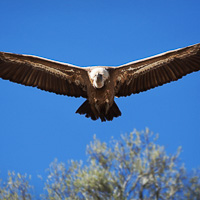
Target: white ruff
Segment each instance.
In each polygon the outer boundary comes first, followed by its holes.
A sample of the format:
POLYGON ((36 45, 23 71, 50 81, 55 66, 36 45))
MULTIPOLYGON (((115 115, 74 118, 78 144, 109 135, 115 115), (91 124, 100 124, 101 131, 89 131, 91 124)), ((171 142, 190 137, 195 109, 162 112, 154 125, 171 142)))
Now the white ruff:
POLYGON ((96 68, 92 70, 89 74, 90 77, 93 81, 93 86, 96 88, 102 88, 104 86, 104 82, 109 78, 109 74, 107 70, 104 68, 98 67, 100 68, 96 68), (97 75, 100 74, 102 75, 102 82, 97 82, 97 75))

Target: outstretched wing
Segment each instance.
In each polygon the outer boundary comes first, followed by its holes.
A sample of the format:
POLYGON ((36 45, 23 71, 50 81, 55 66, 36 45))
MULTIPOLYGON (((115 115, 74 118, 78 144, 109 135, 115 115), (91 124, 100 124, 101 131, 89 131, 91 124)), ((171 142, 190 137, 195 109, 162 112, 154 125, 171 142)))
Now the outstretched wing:
POLYGON ((200 43, 195 45, 171 51, 151 57, 133 62, 115 68, 116 85, 115 86, 115 95, 119 97, 122 96, 127 96, 136 93, 142 92, 169 82, 177 80, 189 73, 200 70, 200 43))
POLYGON ((34 56, 0 52, 0 78, 8 80, 28 86, 38 87, 39 89, 59 94, 77 97, 81 96, 87 98, 86 85, 88 78, 87 71, 83 68, 75 66, 46 59, 34 56))

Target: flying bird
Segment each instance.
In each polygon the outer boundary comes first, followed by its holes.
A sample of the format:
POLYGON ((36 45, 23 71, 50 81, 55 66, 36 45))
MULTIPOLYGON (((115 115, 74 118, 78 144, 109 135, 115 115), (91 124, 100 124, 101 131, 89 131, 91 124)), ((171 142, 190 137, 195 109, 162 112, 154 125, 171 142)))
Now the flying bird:
POLYGON ((170 51, 154 56, 125 64, 117 67, 100 66, 86 67, 80 67, 65 63, 58 62, 35 56, 10 53, 0 52, 0 78, 8 80, 28 86, 36 87, 40 89, 58 94, 76 97, 81 97, 86 98, 86 101, 80 106, 76 112, 94 120, 101 119, 101 121, 111 121, 115 117, 121 116, 121 112, 115 102, 113 97, 118 97, 127 96, 145 91, 179 79, 184 76, 192 72, 200 70, 200 43, 190 46, 170 51))

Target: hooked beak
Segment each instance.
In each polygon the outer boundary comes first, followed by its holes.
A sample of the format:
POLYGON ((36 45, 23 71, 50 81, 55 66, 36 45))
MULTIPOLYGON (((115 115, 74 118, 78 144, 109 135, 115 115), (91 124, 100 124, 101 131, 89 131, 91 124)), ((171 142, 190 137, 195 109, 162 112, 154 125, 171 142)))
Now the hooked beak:
POLYGON ((103 78, 102 74, 98 74, 97 77, 97 82, 102 82, 103 78))

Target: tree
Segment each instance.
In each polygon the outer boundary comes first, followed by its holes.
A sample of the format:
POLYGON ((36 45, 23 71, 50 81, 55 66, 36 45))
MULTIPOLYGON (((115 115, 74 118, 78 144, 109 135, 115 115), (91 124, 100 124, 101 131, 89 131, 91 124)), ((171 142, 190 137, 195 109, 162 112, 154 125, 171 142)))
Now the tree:
POLYGON ((1 183, 0 194, 0 199, 5 200, 28 200, 32 199, 31 190, 32 187, 30 185, 28 180, 32 179, 31 178, 29 175, 29 177, 25 174, 26 175, 22 175, 18 173, 17 174, 14 172, 8 172, 8 179, 6 183, 4 183, 0 182, 1 183))
MULTIPOLYGON (((158 136, 154 136, 147 128, 145 131, 139 132, 135 130, 129 134, 122 135, 120 140, 116 140, 112 138, 109 144, 100 141, 94 135, 94 139, 87 147, 88 161, 84 164, 83 162, 71 161, 66 165, 56 160, 50 164, 44 190, 44 194, 40 195, 42 199, 55 200, 79 200, 83 199, 90 200, 124 200, 133 199, 145 200, 149 199, 154 200, 200 200, 200 170, 194 170, 191 174, 187 173, 183 165, 180 165, 179 157, 180 147, 174 155, 167 155, 163 146, 156 144, 158 136)), ((1 184, 0 195, 0 199, 22 200, 27 199, 33 199, 30 192, 30 187, 27 176, 13 173, 10 173, 7 183, 1 184)))
POLYGON ((155 143, 157 137, 152 138, 152 133, 151 134, 148 129, 142 132, 134 131, 128 135, 122 135, 121 140, 117 141, 112 139, 109 145, 103 142, 100 142, 95 135, 94 140, 87 148, 87 152, 89 157, 88 164, 84 165, 80 162, 71 161, 67 169, 63 163, 55 161, 50 165, 48 178, 46 184, 47 195, 43 198, 50 199, 92 199, 96 200, 101 199, 114 199, 118 200, 133 199, 141 200, 150 199, 200 199, 200 173, 198 172, 189 179, 187 178, 185 168, 179 165, 178 158, 181 149, 179 148, 176 154, 168 156, 164 150, 164 147, 160 146, 155 143))

